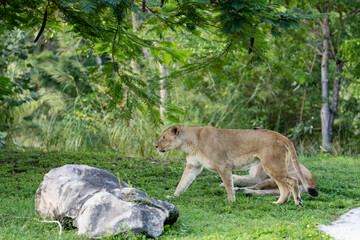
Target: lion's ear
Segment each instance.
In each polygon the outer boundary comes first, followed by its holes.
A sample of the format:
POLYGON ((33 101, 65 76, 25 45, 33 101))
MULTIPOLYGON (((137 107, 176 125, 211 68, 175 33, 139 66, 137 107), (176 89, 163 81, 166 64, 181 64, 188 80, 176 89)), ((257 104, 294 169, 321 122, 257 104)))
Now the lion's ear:
POLYGON ((175 125, 175 126, 172 127, 171 132, 172 133, 175 135, 179 135, 180 131, 180 127, 175 125))

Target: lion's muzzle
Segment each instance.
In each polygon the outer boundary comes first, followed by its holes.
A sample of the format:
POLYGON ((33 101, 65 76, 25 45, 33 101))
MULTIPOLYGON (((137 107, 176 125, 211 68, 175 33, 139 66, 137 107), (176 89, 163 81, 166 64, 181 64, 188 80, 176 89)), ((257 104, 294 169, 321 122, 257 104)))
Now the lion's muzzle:
POLYGON ((167 152, 166 151, 164 148, 162 148, 160 144, 156 144, 156 148, 160 154, 167 152))

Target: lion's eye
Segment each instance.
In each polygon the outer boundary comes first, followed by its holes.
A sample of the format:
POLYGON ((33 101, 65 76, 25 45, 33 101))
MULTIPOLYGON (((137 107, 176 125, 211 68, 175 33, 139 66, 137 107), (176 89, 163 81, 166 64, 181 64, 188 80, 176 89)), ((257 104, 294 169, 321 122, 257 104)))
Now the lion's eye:
POLYGON ((161 137, 164 139, 165 139, 165 136, 161 137))

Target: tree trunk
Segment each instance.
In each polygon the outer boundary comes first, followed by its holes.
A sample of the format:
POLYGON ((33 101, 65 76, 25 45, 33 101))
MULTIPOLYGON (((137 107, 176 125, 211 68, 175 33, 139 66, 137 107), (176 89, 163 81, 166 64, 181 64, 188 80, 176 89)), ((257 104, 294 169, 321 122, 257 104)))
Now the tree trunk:
POLYGON ((299 120, 299 124, 303 123, 302 122, 303 113, 304 109, 306 96, 306 92, 307 92, 305 88, 303 95, 302 103, 301 107, 299 120))
POLYGON ((100 55, 96 55, 95 59, 97 64, 98 64, 99 68, 98 66, 98 71, 102 71, 103 67, 102 63, 102 59, 101 59, 100 55))
MULTIPOLYGON (((133 32, 135 32, 139 30, 140 30, 139 27, 139 16, 133 12, 131 13, 132 17, 132 20, 133 32)), ((130 64, 132 69, 136 74, 140 74, 140 66, 134 61, 136 60, 131 59, 130 64)))
POLYGON ((164 123, 165 119, 165 118, 164 114, 165 110, 164 106, 166 101, 167 95, 167 91, 165 86, 166 74, 166 67, 164 64, 160 63, 159 62, 159 67, 161 80, 160 81, 160 99, 161 103, 160 108, 160 115, 161 119, 164 123))
POLYGON ((331 152, 331 146, 330 123, 330 118, 329 95, 328 77, 329 65, 329 45, 330 33, 329 18, 325 17, 322 22, 323 46, 322 60, 321 67, 321 73, 322 95, 322 107, 321 112, 322 134, 322 146, 326 151, 331 152))
POLYGON ((330 137, 330 141, 332 141, 333 137, 333 134, 334 120, 336 116, 338 106, 339 102, 339 96, 341 80, 341 75, 343 68, 343 64, 344 62, 340 60, 337 60, 336 63, 336 77, 334 81, 333 91, 333 95, 332 100, 330 117, 329 126, 330 137))

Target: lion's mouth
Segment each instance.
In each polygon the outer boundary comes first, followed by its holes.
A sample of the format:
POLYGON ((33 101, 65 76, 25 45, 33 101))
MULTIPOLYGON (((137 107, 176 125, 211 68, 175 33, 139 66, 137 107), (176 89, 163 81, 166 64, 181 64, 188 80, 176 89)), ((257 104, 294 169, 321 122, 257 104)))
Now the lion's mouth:
POLYGON ((162 150, 158 150, 159 154, 162 155, 167 151, 164 149, 160 149, 162 150))

